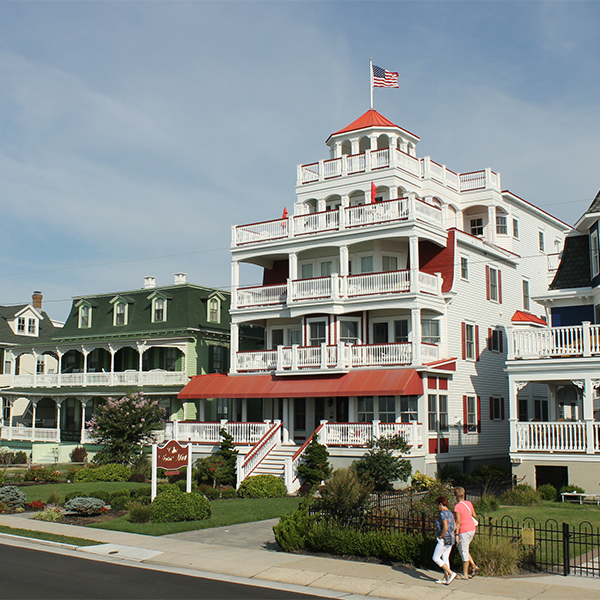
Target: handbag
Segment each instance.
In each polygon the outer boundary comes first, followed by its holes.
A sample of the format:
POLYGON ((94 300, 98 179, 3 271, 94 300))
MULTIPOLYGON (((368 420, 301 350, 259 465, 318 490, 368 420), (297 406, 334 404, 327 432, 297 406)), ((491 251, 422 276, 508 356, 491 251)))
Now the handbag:
POLYGON ((447 532, 443 537, 444 545, 447 546, 451 546, 453 545, 453 541, 452 536, 450 532, 447 532))

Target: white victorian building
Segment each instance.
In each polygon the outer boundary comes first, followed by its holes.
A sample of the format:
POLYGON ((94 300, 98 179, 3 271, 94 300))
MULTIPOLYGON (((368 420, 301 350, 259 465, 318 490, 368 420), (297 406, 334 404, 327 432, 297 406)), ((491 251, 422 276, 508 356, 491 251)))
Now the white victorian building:
POLYGON ((600 386, 600 259, 598 223, 600 216, 600 192, 587 211, 579 220, 566 240, 561 262, 549 290, 535 300, 546 306, 552 325, 518 323, 510 332, 507 368, 510 384, 510 413, 511 435, 510 454, 514 472, 533 485, 552 484, 558 488, 569 483, 577 484, 590 493, 600 493, 600 404, 598 394, 600 386))
MULTIPOLYGON (((418 138, 371 109, 350 125, 328 137, 329 158, 298 166, 297 199, 290 215, 232 228, 231 367, 228 375, 196 376, 180 394, 180 399, 227 399, 233 418, 246 422, 248 413, 260 414, 266 429, 259 439, 246 440, 239 466, 240 478, 268 468, 285 476, 289 489, 296 487, 295 468, 306 442, 316 430, 322 443, 328 444, 334 467, 346 465, 364 453, 366 441, 385 433, 401 433, 409 441, 414 469, 433 474, 441 464, 455 464, 468 471, 482 462, 508 464, 508 384, 505 372, 506 329, 516 311, 539 318, 545 310, 530 299, 548 290, 549 274, 570 227, 501 187, 500 174, 488 169, 459 174, 417 153, 418 138), (265 328, 265 350, 240 352, 238 331, 241 325, 255 325, 265 328), (263 268, 262 286, 240 288, 239 270, 246 262, 263 268)), ((213 423, 199 423, 188 426, 180 437, 202 443, 213 423)))

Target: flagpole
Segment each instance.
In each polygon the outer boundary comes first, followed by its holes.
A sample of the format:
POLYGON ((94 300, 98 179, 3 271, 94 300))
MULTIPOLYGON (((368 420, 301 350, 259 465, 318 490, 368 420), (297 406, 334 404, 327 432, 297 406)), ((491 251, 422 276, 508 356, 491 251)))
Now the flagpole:
POLYGON ((373 73, 372 58, 370 58, 370 91, 371 109, 373 109, 373 73))

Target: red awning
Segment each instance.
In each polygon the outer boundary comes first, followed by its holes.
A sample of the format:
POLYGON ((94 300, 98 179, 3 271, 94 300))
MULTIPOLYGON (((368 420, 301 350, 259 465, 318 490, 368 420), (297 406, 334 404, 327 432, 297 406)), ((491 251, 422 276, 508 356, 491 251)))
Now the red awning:
POLYGON ((233 376, 217 374, 195 376, 177 396, 181 399, 217 398, 242 398, 339 397, 381 395, 421 395, 423 391, 421 375, 414 369, 383 369, 381 370, 355 371, 340 375, 312 376, 289 376, 280 377, 269 375, 237 375, 233 376))

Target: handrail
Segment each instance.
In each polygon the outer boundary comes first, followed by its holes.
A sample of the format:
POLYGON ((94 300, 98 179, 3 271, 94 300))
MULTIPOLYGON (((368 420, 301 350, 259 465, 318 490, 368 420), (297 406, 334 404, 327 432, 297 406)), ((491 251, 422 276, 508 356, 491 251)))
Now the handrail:
POLYGON ((242 468, 246 466, 249 462, 259 451, 268 441, 270 437, 276 433, 278 429, 282 427, 282 423, 280 422, 276 424, 271 429, 267 431, 250 452, 246 455, 246 459, 242 465, 242 468))
POLYGON ((323 428, 324 424, 322 422, 314 431, 313 433, 296 452, 293 456, 292 458, 292 462, 293 462, 303 453, 305 449, 312 440, 315 434, 319 434, 317 433, 323 428))

